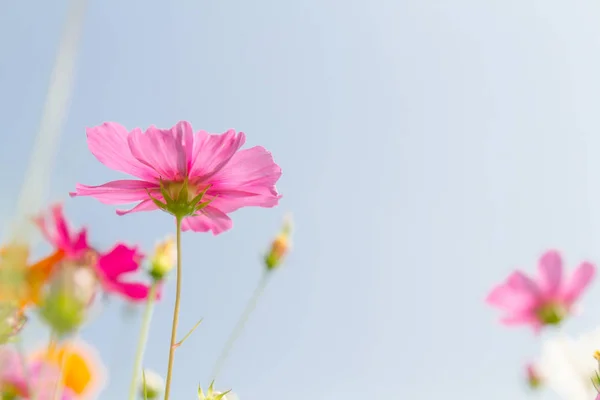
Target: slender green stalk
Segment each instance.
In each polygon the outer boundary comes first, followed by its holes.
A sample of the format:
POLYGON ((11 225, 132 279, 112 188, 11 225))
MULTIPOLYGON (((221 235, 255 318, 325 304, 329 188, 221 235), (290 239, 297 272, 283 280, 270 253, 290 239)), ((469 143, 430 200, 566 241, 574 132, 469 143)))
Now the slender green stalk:
POLYGON ((182 217, 178 216, 176 219, 176 233, 177 255, 176 288, 176 296, 173 316, 172 331, 169 350, 169 357, 168 366, 164 396, 164 400, 168 400, 169 399, 172 376, 172 372, 174 361, 174 353, 176 346, 176 339, 179 315, 181 291, 181 280, 182 276, 181 269, 182 271, 181 252, 181 233, 182 217))
MULTIPOLYGON (((62 355, 59 359, 59 367, 57 379, 54 389, 53 400, 58 400, 62 397, 63 387, 62 381, 63 379, 63 373, 65 361, 68 356, 68 347, 65 345, 65 349, 62 355)), ((57 352, 56 347, 58 339, 56 334, 52 331, 48 349, 48 356, 52 352, 57 352)), ((58 352, 56 355, 58 356, 58 352)))
POLYGON ((245 309, 231 333, 221 352, 221 353, 214 366, 211 381, 215 381, 229 355, 236 341, 242 332, 251 314, 254 310, 258 301, 265 289, 271 274, 269 271, 265 271, 262 277, 258 283, 252 296, 248 302, 245 309))
POLYGON ((142 322, 134 364, 134 368, 133 375, 130 387, 129 400, 135 400, 138 387, 138 380, 139 374, 142 368, 142 364, 149 331, 153 310, 154 302, 156 295, 157 286, 158 286, 156 281, 154 281, 151 286, 149 291, 142 322))

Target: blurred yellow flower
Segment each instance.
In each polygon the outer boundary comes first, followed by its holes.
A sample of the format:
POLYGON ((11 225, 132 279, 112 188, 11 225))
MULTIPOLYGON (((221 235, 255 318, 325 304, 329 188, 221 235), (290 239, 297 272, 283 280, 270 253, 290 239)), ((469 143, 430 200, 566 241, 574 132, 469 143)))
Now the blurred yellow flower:
POLYGON ((99 392, 104 385, 106 375, 105 368, 102 364, 100 358, 95 349, 80 340, 61 343, 54 343, 50 346, 33 354, 32 361, 39 361, 51 364, 57 366, 61 371, 61 380, 64 387, 69 389, 79 397, 84 398, 92 397, 99 392))

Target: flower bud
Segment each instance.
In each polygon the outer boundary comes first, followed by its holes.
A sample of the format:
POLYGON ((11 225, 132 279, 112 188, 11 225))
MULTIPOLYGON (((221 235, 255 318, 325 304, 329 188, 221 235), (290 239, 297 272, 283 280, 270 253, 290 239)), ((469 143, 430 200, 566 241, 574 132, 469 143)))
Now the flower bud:
POLYGON ((95 295, 97 282, 94 273, 89 268, 72 264, 63 264, 58 269, 52 278, 49 286, 42 299, 42 304, 39 310, 42 318, 46 321, 59 336, 61 336, 71 333, 80 327, 84 323, 88 308, 92 301, 95 295))
POLYGON ((279 234, 272 243, 270 251, 265 257, 265 264, 268 270, 272 270, 280 266, 291 247, 292 220, 290 215, 287 215, 284 220, 283 226, 279 234))
POLYGON ((141 398, 149 400, 158 399, 163 391, 164 391, 165 383, 162 377, 156 373, 152 371, 148 370, 144 370, 141 388, 140 387, 141 394, 141 398))
POLYGON ((214 391, 214 380, 209 387, 205 395, 200 386, 199 385, 198 392, 198 399, 201 400, 237 400, 236 396, 232 394, 230 390, 225 392, 220 392, 214 391))
POLYGON ((527 383, 530 388, 534 390, 538 389, 542 384, 542 379, 538 372, 536 367, 532 364, 528 364, 526 367, 527 379, 527 383))
POLYGON ((174 268, 176 261, 176 245, 173 237, 169 237, 156 245, 154 254, 151 259, 151 264, 149 272, 151 276, 155 281, 162 281, 170 271, 174 268))

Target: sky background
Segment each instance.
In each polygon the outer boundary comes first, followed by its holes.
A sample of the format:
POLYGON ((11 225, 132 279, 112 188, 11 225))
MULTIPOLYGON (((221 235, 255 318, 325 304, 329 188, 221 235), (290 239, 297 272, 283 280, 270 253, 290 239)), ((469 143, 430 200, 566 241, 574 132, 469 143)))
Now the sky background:
MULTIPOLYGON (((210 0, 107 0, 90 2, 78 56, 73 97, 47 199, 66 202, 66 212, 75 224, 89 225, 93 243, 106 249, 119 240, 139 244, 149 252, 156 241, 174 230, 172 218, 157 212, 117 217, 113 208, 87 198, 67 199, 76 183, 99 184, 122 176, 99 163, 87 149, 84 128, 113 120, 129 127, 172 126, 179 120, 190 120, 194 127, 220 133, 232 127, 248 134, 247 146, 264 145, 284 170, 278 187, 284 198, 276 209, 243 209, 233 214, 234 229, 221 235, 185 233, 183 242, 184 278, 180 332, 184 333, 203 317, 204 323, 176 354, 173 398, 194 398, 198 382, 206 386, 214 361, 260 277, 261 257, 288 210, 295 215, 294 253, 270 283, 222 373, 217 386, 234 389, 242 400, 483 399, 527 399, 522 380, 522 365, 539 352, 539 342, 528 329, 505 329, 496 324, 498 314, 482 303, 488 290, 517 266, 533 271, 539 255, 548 248, 562 249, 570 268, 585 258, 600 261, 600 152, 600 5, 597 1, 439 0, 350 0, 254 1, 210 0)), ((0 217, 10 219, 38 125, 67 7, 63 0, 47 2, 5 2, 0 5, 0 163, 2 182, 0 217)), ((82 337, 97 346, 112 375, 102 399, 123 399, 127 391, 140 319, 139 309, 134 316, 116 299, 82 331, 82 337)), ((144 366, 165 374, 175 285, 171 278, 163 301, 156 308, 144 366)), ((596 283, 583 301, 586 313, 565 326, 573 335, 599 326, 600 287, 596 283)))

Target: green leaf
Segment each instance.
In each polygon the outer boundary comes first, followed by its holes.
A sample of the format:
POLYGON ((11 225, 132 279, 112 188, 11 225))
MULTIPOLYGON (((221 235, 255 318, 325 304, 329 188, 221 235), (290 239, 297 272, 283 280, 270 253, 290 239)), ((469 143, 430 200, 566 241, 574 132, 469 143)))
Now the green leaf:
POLYGON ((174 346, 177 347, 181 346, 185 340, 187 340, 189 337, 203 321, 201 318, 192 328, 183 338, 183 339, 176 343, 174 346))

